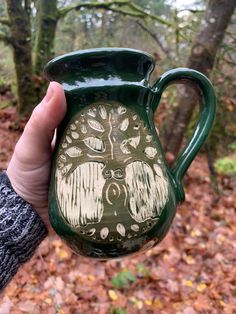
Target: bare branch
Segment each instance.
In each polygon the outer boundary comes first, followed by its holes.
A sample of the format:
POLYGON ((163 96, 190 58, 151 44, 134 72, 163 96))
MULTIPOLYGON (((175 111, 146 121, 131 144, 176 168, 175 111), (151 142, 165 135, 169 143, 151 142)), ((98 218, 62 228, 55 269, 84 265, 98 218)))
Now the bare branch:
POLYGON ((131 2, 129 2, 128 6, 135 11, 141 13, 144 18, 147 17, 152 18, 150 19, 156 20, 156 21, 169 27, 173 26, 171 25, 173 24, 163 19, 158 16, 151 13, 147 12, 142 8, 139 6, 131 2))
POLYGON ((200 13, 204 13, 205 11, 205 10, 191 9, 182 9, 178 10, 178 12, 182 12, 186 11, 190 12, 194 14, 200 13))
POLYGON ((139 25, 139 27, 151 36, 155 41, 163 52, 168 56, 169 56, 169 50, 164 47, 161 42, 158 35, 144 25, 139 21, 136 21, 137 25, 139 25))
POLYGON ((156 15, 150 13, 146 11, 141 7, 135 4, 130 0, 110 0, 106 2, 103 2, 105 3, 95 1, 95 2, 86 3, 74 5, 69 7, 58 10, 58 19, 63 17, 69 12, 73 10, 78 10, 82 8, 92 9, 93 8, 102 9, 110 11, 124 15, 139 18, 149 18, 169 27, 173 24, 169 22, 164 19, 163 19, 156 15), (120 7, 124 7, 124 9, 122 8, 120 7))
POLYGON ((121 6, 126 5, 129 3, 129 0, 114 0, 112 1, 107 1, 106 3, 96 2, 98 1, 87 3, 79 4, 71 6, 58 10, 58 18, 64 17, 66 14, 73 10, 78 10, 81 8, 86 8, 90 9, 91 8, 104 9, 108 9, 113 5, 121 6))
POLYGON ((137 18, 143 18, 143 14, 136 12, 134 12, 126 10, 120 8, 116 8, 112 7, 108 9, 107 10, 117 13, 127 16, 129 16, 137 18))

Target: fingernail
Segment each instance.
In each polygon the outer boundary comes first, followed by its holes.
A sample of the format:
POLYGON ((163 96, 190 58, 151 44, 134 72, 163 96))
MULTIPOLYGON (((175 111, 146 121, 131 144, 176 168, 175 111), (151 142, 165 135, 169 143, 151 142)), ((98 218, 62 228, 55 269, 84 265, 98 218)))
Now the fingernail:
POLYGON ((54 93, 52 83, 50 83, 47 90, 46 94, 44 98, 45 102, 49 102, 52 98, 54 93))

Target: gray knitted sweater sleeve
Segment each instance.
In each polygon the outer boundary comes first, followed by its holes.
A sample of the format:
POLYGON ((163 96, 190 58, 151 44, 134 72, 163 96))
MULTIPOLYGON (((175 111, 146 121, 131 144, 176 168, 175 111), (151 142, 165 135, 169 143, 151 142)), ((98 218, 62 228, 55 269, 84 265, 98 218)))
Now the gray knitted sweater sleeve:
POLYGON ((9 180, 5 172, 0 173, 0 290, 5 286, 16 273, 21 264, 29 260, 40 243, 47 235, 47 231, 46 227, 37 213, 30 204, 25 201, 19 196, 16 193, 13 189, 9 180))

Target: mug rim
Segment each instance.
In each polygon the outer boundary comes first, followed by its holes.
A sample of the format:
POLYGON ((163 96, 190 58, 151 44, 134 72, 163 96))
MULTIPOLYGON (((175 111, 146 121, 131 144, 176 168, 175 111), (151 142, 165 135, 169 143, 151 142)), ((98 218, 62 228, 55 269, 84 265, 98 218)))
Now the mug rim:
MULTIPOLYGON (((92 63, 98 63, 99 64, 100 59, 115 60, 116 66, 118 58, 123 59, 123 63, 125 57, 132 59, 137 60, 137 66, 140 67, 141 65, 141 72, 143 71, 142 75, 139 73, 144 79, 148 81, 151 74, 155 67, 155 63, 154 59, 152 55, 144 51, 131 48, 115 47, 101 47, 99 48, 95 48, 79 50, 67 53, 56 57, 47 63, 44 69, 44 76, 50 81, 54 80, 58 81, 58 74, 60 71, 60 76, 64 76, 67 71, 68 73, 70 66, 76 64, 76 59, 83 63, 87 59, 92 63), (143 65, 145 68, 144 70, 143 65)), ((129 61, 127 66, 130 66, 129 61)), ((59 78, 59 83, 61 80, 59 78)))
POLYGON ((68 57, 69 59, 75 56, 84 55, 84 56, 87 55, 88 56, 93 54, 97 52, 103 53, 122 52, 127 52, 135 54, 145 55, 147 57, 153 62, 154 62, 154 59, 152 55, 144 51, 137 49, 122 47, 101 47, 97 48, 93 48, 78 50, 61 55, 54 58, 50 61, 47 64, 45 68, 49 67, 51 63, 54 63, 59 61, 66 60, 68 57))

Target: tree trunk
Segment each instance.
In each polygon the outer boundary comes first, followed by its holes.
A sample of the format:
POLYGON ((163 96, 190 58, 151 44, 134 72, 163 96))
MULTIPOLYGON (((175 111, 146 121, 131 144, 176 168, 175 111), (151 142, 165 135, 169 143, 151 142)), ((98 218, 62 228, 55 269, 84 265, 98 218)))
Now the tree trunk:
POLYGON ((31 1, 6 0, 7 9, 9 17, 10 24, 11 40, 13 51, 13 55, 15 67, 16 75, 17 94, 18 98, 18 111, 20 114, 24 114, 30 111, 36 105, 37 99, 34 86, 33 77, 32 57, 31 52, 32 52, 31 43, 31 25, 30 21, 31 11, 31 6, 30 8, 31 1))
POLYGON ((38 2, 36 34, 35 51, 35 65, 34 70, 36 75, 42 76, 43 69, 47 62, 54 57, 54 43, 56 28, 58 20, 57 0, 41 0, 38 2))
MULTIPOLYGON (((207 9, 206 11, 204 25, 202 30, 197 37, 192 47, 191 53, 187 62, 187 67, 197 70, 208 76, 213 68, 217 52, 221 43, 226 29, 229 24, 235 8, 236 6, 236 0, 209 0, 207 9)), ((179 96, 178 105, 166 125, 163 138, 164 146, 165 151, 169 152, 175 155, 179 152, 183 138, 194 110, 196 103, 196 95, 193 90, 184 88, 186 91, 179 96)))

